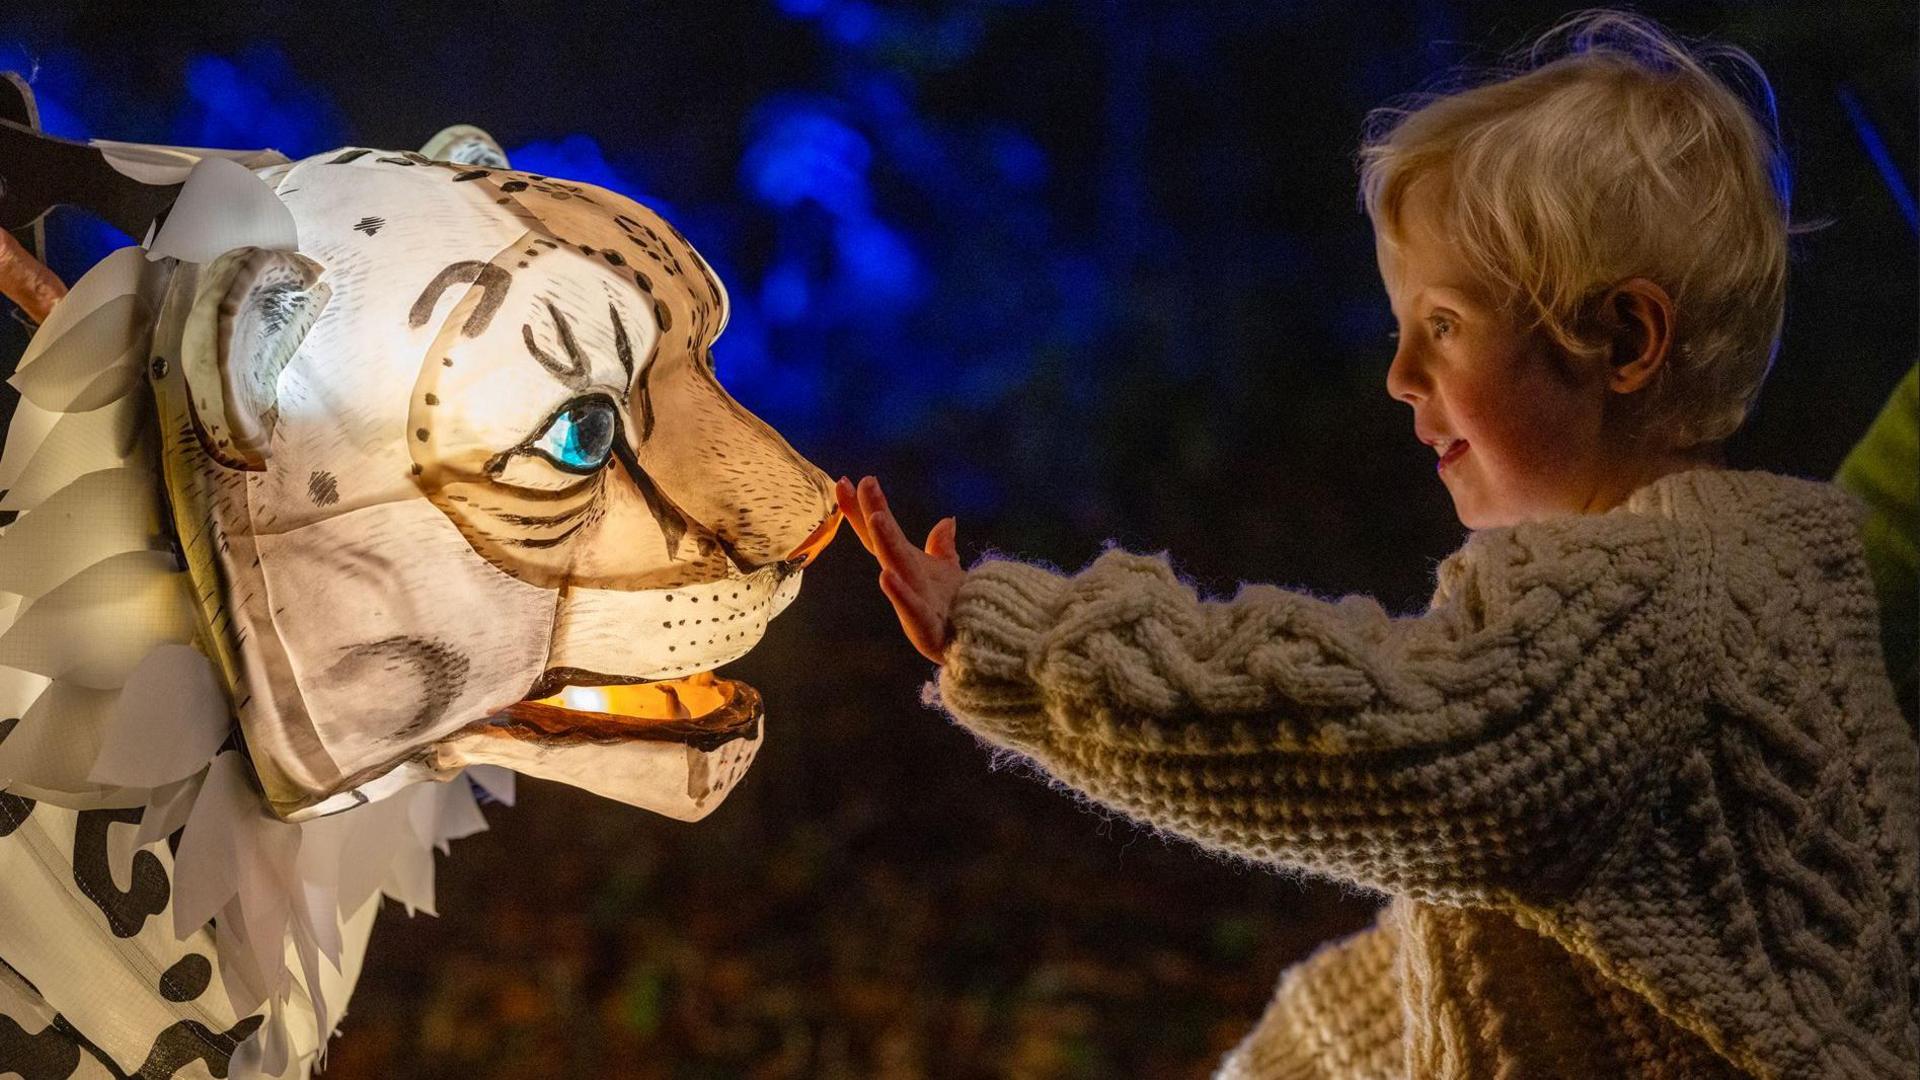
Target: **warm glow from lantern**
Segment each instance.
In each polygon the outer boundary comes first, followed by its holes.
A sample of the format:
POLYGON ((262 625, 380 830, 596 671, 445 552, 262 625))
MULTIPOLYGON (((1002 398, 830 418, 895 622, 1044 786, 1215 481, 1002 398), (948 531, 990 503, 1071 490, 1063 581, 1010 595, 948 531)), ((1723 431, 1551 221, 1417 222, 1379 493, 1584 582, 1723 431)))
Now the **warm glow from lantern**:
POLYGON ((680 720, 697 719, 720 710, 733 702, 738 684, 704 672, 672 680, 624 685, 566 686, 558 695, 533 700, 537 704, 577 711, 648 720, 680 720))

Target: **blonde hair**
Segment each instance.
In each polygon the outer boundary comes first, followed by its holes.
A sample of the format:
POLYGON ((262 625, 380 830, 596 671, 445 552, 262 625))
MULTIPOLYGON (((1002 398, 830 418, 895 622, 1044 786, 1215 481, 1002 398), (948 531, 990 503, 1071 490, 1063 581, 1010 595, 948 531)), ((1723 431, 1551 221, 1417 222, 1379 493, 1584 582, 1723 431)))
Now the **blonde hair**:
POLYGON ((1492 82, 1371 112, 1359 156, 1362 204, 1388 243, 1399 242, 1400 217, 1410 186, 1427 175, 1442 180, 1442 210, 1468 262, 1576 364, 1607 356, 1613 338, 1600 303, 1613 286, 1644 276, 1667 290, 1675 306, 1673 346, 1655 382, 1639 395, 1637 433, 1682 448, 1723 440, 1741 425, 1771 366, 1783 321, 1790 193, 1767 79, 1752 57, 1735 47, 1688 48, 1656 24, 1633 15, 1604 10, 1577 13, 1542 36, 1492 82), (1752 80, 1755 107, 1706 66, 1717 59, 1752 80))

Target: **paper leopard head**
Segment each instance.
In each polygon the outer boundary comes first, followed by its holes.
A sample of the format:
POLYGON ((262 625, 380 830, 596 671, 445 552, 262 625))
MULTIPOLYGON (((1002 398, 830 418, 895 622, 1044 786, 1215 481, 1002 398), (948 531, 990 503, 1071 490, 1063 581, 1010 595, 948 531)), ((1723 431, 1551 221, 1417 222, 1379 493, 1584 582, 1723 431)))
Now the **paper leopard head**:
POLYGON ((759 694, 712 669, 753 649, 838 525, 828 478, 720 387, 708 351, 728 319, 727 292, 687 239, 654 212, 608 189, 512 170, 483 137, 456 149, 444 137, 425 154, 350 147, 305 159, 93 143, 123 175, 181 189, 147 242, 104 259, 52 311, 10 381, 23 395, 0 458, 0 509, 20 511, 0 547, 0 1025, 46 1010, 131 1074, 164 1047, 251 1075, 303 1075, 323 1051, 356 973, 379 892, 431 908, 431 846, 482 827, 475 789, 510 796, 510 770, 548 777, 686 821, 710 813, 749 766, 763 733, 759 694), (120 962, 108 975, 75 974, 74 963, 98 967, 102 948, 120 962))

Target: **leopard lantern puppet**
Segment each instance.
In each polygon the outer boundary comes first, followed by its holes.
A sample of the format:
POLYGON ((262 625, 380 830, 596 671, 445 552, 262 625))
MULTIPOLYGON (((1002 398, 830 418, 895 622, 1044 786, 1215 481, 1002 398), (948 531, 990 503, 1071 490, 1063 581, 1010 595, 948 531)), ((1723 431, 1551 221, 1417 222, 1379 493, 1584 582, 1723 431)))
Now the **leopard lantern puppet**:
MULTIPOLYGON (((353 147, 293 162, 276 155, 32 139, 55 160, 41 174, 78 170, 144 244, 115 251, 54 308, 10 380, 22 396, 0 459, 0 507, 20 514, 0 535, 0 1013, 0 1054, 32 1054, 38 1076, 305 1076, 322 1055, 358 972, 379 894, 431 910, 433 846, 484 827, 475 792, 510 798, 512 771, 556 779, 685 821, 708 814, 739 779, 762 739, 758 693, 711 670, 751 650, 839 524, 826 476, 721 389, 708 352, 728 317, 725 289, 683 236, 647 208, 603 188, 510 170, 489 139, 467 128, 411 154, 353 147)), ((18 182, 0 209, 22 215, 18 182)))

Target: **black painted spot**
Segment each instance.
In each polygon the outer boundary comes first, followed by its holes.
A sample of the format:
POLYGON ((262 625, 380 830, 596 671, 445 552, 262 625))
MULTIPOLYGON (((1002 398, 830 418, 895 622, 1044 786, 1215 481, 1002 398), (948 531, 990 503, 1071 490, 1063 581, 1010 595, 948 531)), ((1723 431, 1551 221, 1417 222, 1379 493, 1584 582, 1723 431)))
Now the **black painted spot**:
POLYGON ((452 178, 453 182, 464 182, 484 178, 490 175, 490 171, 483 169, 476 169, 459 173, 452 178))
POLYGON ((143 807, 79 811, 76 816, 73 853, 74 880, 103 912, 114 935, 124 938, 136 935, 149 917, 165 911, 170 895, 170 884, 159 858, 144 850, 133 853, 129 889, 122 893, 114 883, 109 864, 108 833, 112 823, 137 824, 143 819, 143 807))
POLYGON ((351 227, 355 230, 362 232, 369 238, 373 237, 386 223, 386 219, 375 216, 368 216, 363 218, 351 227))
POLYGON ((371 152, 367 149, 351 149, 343 152, 326 163, 328 164, 343 164, 355 161, 371 152))
POLYGON ((310 499, 315 506, 322 507, 329 506, 337 502, 339 498, 337 480, 329 471, 317 470, 310 474, 308 492, 310 499))
POLYGON ((424 398, 425 404, 429 406, 436 406, 440 401, 434 393, 425 393, 424 398))
POLYGON ((263 1022, 264 1016, 257 1015, 244 1018, 226 1032, 215 1032, 197 1021, 181 1020, 160 1033, 142 1066, 131 1080, 169 1080, 195 1060, 203 1061, 209 1073, 218 1080, 227 1078, 232 1054, 263 1022))
POLYGON ((636 282, 641 291, 651 294, 654 288, 653 283, 649 277, 642 270, 636 269, 632 272, 636 282))
POLYGON ((206 989, 210 982, 212 970, 210 961, 205 957, 196 953, 189 953, 169 967, 160 977, 159 991, 168 1001, 183 1002, 198 998, 206 989))
POLYGON ((669 310, 663 302, 656 300, 653 306, 656 320, 659 329, 663 334, 671 329, 672 319, 669 310))
POLYGON ((605 249, 602 254, 606 261, 613 266, 625 266, 625 259, 620 253, 612 249, 605 249))
POLYGON ((526 190, 529 185, 527 182, 520 180, 513 180, 502 183, 499 189, 505 193, 515 193, 526 190))
POLYGON ((17 1074, 25 1080, 69 1080, 79 1065, 80 1047, 52 1024, 36 1034, 30 1034, 12 1017, 0 1014, 0 1075, 17 1074))
POLYGON ((417 163, 402 157, 386 156, 375 159, 382 163, 394 164, 402 166, 411 167, 417 163))
POLYGON ((423 427, 416 430, 416 437, 419 441, 426 442, 429 438, 429 430, 423 427))

